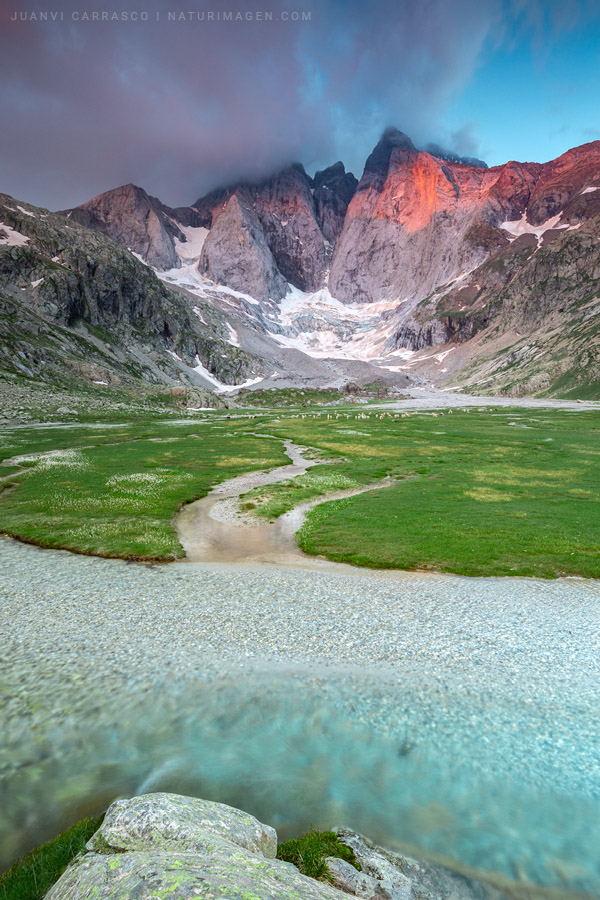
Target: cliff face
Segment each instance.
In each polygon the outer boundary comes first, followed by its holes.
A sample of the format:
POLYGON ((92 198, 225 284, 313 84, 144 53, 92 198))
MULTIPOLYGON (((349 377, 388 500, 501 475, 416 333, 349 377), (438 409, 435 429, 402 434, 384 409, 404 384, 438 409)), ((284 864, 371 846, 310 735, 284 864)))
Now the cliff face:
POLYGON ((304 291, 315 291, 323 286, 332 247, 341 230, 348 203, 356 186, 356 178, 345 171, 341 162, 317 174, 314 181, 307 176, 302 166, 294 165, 257 184, 240 184, 224 192, 214 192, 196 202, 195 207, 205 219, 210 214, 211 232, 219 228, 219 241, 207 240, 199 269, 213 279, 212 273, 229 272, 225 284, 261 299, 281 299, 288 291, 288 283, 304 291), (251 266, 252 276, 246 284, 239 268, 231 263, 232 253, 241 264, 240 252, 234 246, 239 243, 238 220, 231 221, 230 197, 236 197, 238 206, 246 211, 245 216, 252 219, 253 248, 247 240, 242 241, 249 256, 259 255, 264 261, 264 277, 257 279, 255 267, 251 266), (229 241, 223 240, 228 226, 231 232, 229 241), (226 214, 227 226, 220 220, 226 214))
MULTIPOLYGON (((417 301, 454 276, 481 263, 489 253, 489 247, 482 244, 473 226, 494 225, 520 217, 530 198, 539 166, 513 163, 494 169, 449 162, 415 149, 410 139, 398 132, 387 131, 367 161, 364 173, 348 208, 343 229, 333 259, 329 283, 332 294, 345 302, 372 302, 396 298, 403 302, 417 301)), ((493 238, 499 248, 507 239, 500 233, 493 238)))
POLYGON ((270 297, 280 298, 286 293, 286 284, 277 267, 260 222, 249 198, 242 198, 236 193, 231 196, 217 216, 202 249, 199 266, 199 270, 213 281, 230 286, 259 300, 266 300, 270 297))
POLYGON ((478 160, 460 157, 433 146, 420 151, 403 132, 388 128, 368 158, 359 183, 339 162, 310 178, 297 163, 256 184, 242 183, 213 191, 189 207, 173 210, 131 185, 109 192, 70 212, 69 216, 131 248, 158 271, 187 267, 195 283, 230 287, 259 301, 244 313, 252 327, 277 335, 308 354, 371 359, 448 344, 473 346, 473 355, 483 352, 473 339, 489 330, 507 337, 516 329, 530 332, 559 319, 564 327, 576 305, 584 301, 596 280, 596 235, 600 213, 600 142, 586 143, 545 164, 511 162, 490 169, 478 160))

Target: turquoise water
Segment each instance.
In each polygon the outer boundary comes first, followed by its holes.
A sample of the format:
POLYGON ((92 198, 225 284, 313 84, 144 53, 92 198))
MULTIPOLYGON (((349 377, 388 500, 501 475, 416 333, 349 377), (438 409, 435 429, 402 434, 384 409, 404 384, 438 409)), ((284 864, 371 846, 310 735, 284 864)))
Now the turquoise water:
POLYGON ((546 709, 524 701, 504 701, 478 692, 469 697, 351 671, 272 670, 234 674, 211 681, 165 685, 160 694, 128 699, 110 714, 100 707, 36 728, 34 733, 13 733, 5 750, 0 785, 3 814, 0 824, 0 844, 3 862, 119 796, 159 789, 196 795, 240 806, 276 827, 282 840, 313 827, 347 826, 389 847, 404 845, 441 854, 468 865, 549 886, 565 887, 600 896, 600 719, 583 708, 546 709))

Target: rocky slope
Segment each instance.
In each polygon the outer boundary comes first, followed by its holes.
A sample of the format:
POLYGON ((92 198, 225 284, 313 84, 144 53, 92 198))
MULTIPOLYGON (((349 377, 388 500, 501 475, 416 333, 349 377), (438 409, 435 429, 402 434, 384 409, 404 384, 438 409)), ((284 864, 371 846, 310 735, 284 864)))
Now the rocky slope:
POLYGON ((511 392, 594 391, 598 377, 597 328, 597 241, 600 216, 600 141, 583 145, 546 164, 509 162, 489 169, 479 160, 460 157, 432 145, 424 152, 397 129, 387 129, 367 160, 360 183, 339 162, 310 178, 299 164, 291 166, 257 184, 242 183, 211 192, 188 208, 172 210, 132 185, 104 194, 67 215, 105 232, 135 250, 167 283, 176 284, 225 313, 235 310, 234 329, 253 335, 248 348, 266 338, 271 360, 277 346, 303 352, 314 358, 369 361, 390 373, 420 374, 441 383, 476 385, 483 390, 511 392))
POLYGON ((242 382, 261 371, 262 362, 229 343, 225 320, 210 304, 191 299, 161 283, 152 270, 104 234, 95 232, 63 217, 0 194, 0 369, 41 381, 65 383, 74 378, 97 384, 132 384, 197 387, 212 393, 215 379, 228 383, 242 382))
POLYGON ((130 898, 188 900, 192 897, 265 900, 347 900, 351 895, 369 900, 501 900, 550 897, 550 893, 528 885, 521 886, 487 876, 480 877, 380 849, 351 831, 339 830, 337 839, 352 850, 361 872, 348 862, 334 857, 326 859, 327 880, 316 880, 300 873, 294 864, 277 859, 277 836, 275 830, 242 811, 217 803, 174 794, 154 793, 112 803, 99 830, 87 844, 88 852, 74 861, 46 896, 46 900, 86 900, 102 896, 103 900, 130 898))
POLYGON ((178 257, 175 248, 175 240, 186 243, 186 237, 182 229, 188 227, 202 227, 204 222, 200 214, 191 208, 171 209, 133 184, 128 184, 100 195, 78 207, 62 213, 82 225, 104 233, 143 258, 150 265, 164 270, 178 265, 178 257))

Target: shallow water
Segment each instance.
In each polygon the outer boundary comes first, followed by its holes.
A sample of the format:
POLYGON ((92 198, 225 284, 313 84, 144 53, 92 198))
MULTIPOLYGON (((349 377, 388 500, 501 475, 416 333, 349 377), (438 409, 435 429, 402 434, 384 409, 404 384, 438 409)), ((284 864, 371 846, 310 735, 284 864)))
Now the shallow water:
POLYGON ((194 566, 147 567, 42 550, 0 540, 0 573, 7 654, 0 661, 0 698, 3 745, 0 749, 0 852, 3 863, 86 814, 100 810, 117 797, 163 788, 235 804, 276 826, 282 839, 314 826, 347 825, 390 847, 403 844, 537 884, 578 889, 600 897, 600 726, 597 659, 600 584, 581 580, 471 579, 440 575, 284 570, 276 567, 194 566))
POLYGON ((203 498, 184 506, 175 519, 179 540, 186 553, 186 561, 193 563, 250 563, 295 566, 311 569, 346 571, 348 566, 304 554, 297 545, 295 536, 303 524, 308 511, 323 502, 347 498, 375 488, 387 487, 392 483, 389 478, 372 486, 337 492, 300 504, 271 522, 241 511, 240 496, 257 487, 274 484, 303 475, 311 467, 323 463, 323 460, 305 457, 306 448, 296 445, 290 440, 283 440, 285 451, 291 460, 291 464, 268 471, 257 471, 234 477, 218 485, 203 498))
POLYGON ((574 711, 532 709, 528 704, 474 704, 438 690, 425 699, 398 681, 350 671, 271 668, 251 674, 222 676, 207 682, 165 685, 160 695, 125 701, 111 721, 93 711, 44 734, 20 736, 20 764, 3 773, 1 842, 6 862, 15 852, 52 834, 81 815, 98 810, 116 796, 164 789, 231 803, 274 825, 283 839, 311 827, 349 826, 388 846, 414 845, 476 867, 545 885, 575 888, 596 895, 600 892, 600 763, 598 723, 574 711))

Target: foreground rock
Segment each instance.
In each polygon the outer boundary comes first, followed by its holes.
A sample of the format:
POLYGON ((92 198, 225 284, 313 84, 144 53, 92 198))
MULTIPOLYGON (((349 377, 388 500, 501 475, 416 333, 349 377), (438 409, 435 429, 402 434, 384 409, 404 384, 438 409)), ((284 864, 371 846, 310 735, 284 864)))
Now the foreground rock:
MULTIPOLYGON (((380 849, 359 835, 340 828, 337 839, 353 850, 362 872, 337 857, 326 859, 329 883, 302 875, 293 864, 276 859, 277 837, 275 830, 246 813, 226 805, 173 794, 154 793, 112 803, 102 825, 86 846, 89 852, 75 860, 47 895, 45 900, 190 900, 197 897, 218 900, 343 900, 351 895, 368 900, 505 900, 523 895, 435 864, 425 863, 380 849)), ((542 894, 533 888, 525 896, 533 898, 542 894)))
POLYGON ((285 900, 338 900, 345 895, 333 887, 302 875, 294 865, 273 858, 276 851, 276 832, 248 814, 224 805, 171 794, 157 793, 114 803, 110 808, 101 827, 88 843, 89 852, 75 861, 46 896, 48 900, 154 900, 167 897, 171 900, 189 900, 196 897, 235 900, 270 898, 285 900))
POLYGON ((260 854, 267 858, 275 858, 277 851, 277 833, 272 827, 262 824, 249 814, 222 804, 174 794, 154 793, 114 802, 108 811, 100 828, 87 844, 87 849, 104 852, 107 847, 122 851, 176 848, 181 851, 202 851, 209 833, 214 844, 214 837, 222 838, 251 852, 260 854))

